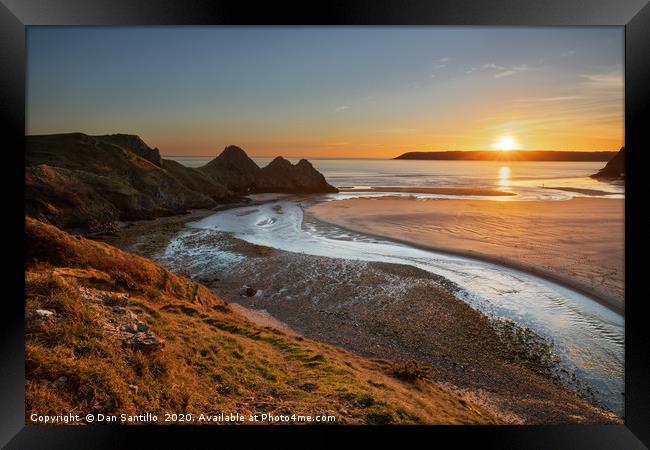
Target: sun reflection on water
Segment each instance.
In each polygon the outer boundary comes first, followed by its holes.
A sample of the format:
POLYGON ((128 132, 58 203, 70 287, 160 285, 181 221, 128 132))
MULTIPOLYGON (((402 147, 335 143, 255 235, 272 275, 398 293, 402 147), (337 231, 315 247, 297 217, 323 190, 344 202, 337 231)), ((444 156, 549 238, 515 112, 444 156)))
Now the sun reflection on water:
POLYGON ((501 187, 507 188, 510 184, 510 167, 506 166, 502 166, 499 170, 498 185, 501 187))

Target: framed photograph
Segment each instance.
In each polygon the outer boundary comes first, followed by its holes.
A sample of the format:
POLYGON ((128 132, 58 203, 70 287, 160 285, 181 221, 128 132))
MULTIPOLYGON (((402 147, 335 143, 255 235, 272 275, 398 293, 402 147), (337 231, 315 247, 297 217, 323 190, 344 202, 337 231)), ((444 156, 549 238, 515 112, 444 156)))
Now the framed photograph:
POLYGON ((5 303, 1 437, 6 448, 124 448, 143 437, 151 445, 180 446, 197 436, 213 440, 282 434, 282 440, 339 439, 350 434, 451 440, 497 448, 647 448, 650 442, 648 339, 644 327, 645 255, 643 154, 650 74, 650 8, 646 1, 489 1, 331 2, 318 5, 244 5, 228 1, 2 1, 0 100, 7 133, 5 190, 16 206, 10 221, 24 240, 10 257, 6 283, 14 290, 5 303))

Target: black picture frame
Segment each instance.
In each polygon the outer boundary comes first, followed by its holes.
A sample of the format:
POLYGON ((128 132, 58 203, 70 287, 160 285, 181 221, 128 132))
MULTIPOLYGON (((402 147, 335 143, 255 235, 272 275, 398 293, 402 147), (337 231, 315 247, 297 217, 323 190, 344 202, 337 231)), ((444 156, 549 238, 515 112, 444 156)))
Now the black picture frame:
MULTIPOLYGON (((12 214, 6 219, 7 241, 19 244, 24 232, 24 201, 18 193, 24 184, 25 88, 25 26, 40 25, 277 25, 447 25, 570 26, 608 25, 625 27, 625 144, 627 148, 625 218, 626 252, 625 367, 625 424, 618 426, 563 425, 559 426, 435 427, 395 427, 378 429, 370 427, 326 427, 326 433, 315 427, 280 427, 285 439, 306 446, 316 441, 306 434, 319 433, 318 443, 328 438, 338 441, 353 432, 368 437, 388 435, 403 442, 415 435, 435 433, 431 436, 418 436, 433 444, 449 438, 458 446, 471 440, 489 448, 647 448, 650 442, 650 338, 645 326, 644 302, 648 301, 641 283, 647 274, 648 264, 641 262, 647 240, 642 219, 646 209, 643 152, 647 152, 647 119, 650 85, 650 6, 646 0, 410 0, 406 1, 360 0, 289 3, 183 0, 0 0, 0 113, 5 126, 2 182, 7 201, 13 200, 12 214)), ((25 425, 24 379, 24 285, 16 280, 24 280, 23 246, 17 245, 6 257, 5 285, 12 288, 6 292, 0 315, 3 319, 1 362, 0 444, 9 448, 123 448, 146 433, 150 448, 163 442, 165 448, 181 443, 186 446, 198 437, 222 446, 224 436, 247 440, 252 432, 246 427, 158 427, 153 434, 151 426, 127 427, 98 425, 76 427, 25 425)), ((256 434, 278 433, 276 427, 258 427, 256 434)))

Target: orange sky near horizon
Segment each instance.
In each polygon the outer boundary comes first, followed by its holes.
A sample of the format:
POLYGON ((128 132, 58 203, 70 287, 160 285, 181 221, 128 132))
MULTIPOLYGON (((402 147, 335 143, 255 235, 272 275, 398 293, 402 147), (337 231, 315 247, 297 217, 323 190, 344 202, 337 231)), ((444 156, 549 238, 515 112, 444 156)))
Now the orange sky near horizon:
POLYGON ((331 137, 348 138, 347 140, 317 143, 311 142, 307 139, 267 139, 263 141, 249 140, 244 137, 227 139, 215 136, 214 140, 207 140, 199 138, 184 139, 179 136, 162 139, 158 136, 140 136, 151 146, 158 146, 164 156, 216 156, 228 145, 236 145, 242 148, 251 156, 266 157, 281 155, 288 157, 369 158, 392 158, 408 152, 495 150, 493 151, 512 150, 601 151, 618 151, 624 144, 623 127, 605 127, 595 130, 588 126, 578 129, 574 121, 567 121, 567 126, 572 128, 573 133, 564 135, 560 130, 550 130, 540 133, 524 125, 508 125, 508 121, 495 118, 488 119, 496 125, 486 130, 466 130, 458 130, 458 134, 440 134, 412 129, 397 129, 380 132, 371 132, 364 135, 350 133, 331 137))
MULTIPOLYGON (((358 110, 350 108, 336 113, 303 127, 300 122, 310 120, 291 116, 278 120, 265 118, 252 125, 248 119, 233 122, 215 132, 214 127, 196 124, 189 139, 182 137, 188 134, 185 130, 166 133, 163 129, 144 140, 159 147, 165 155, 215 156, 227 145, 239 145, 252 156, 267 157, 281 155, 289 157, 370 158, 392 158, 406 152, 420 151, 521 150, 606 151, 618 151, 624 144, 624 110, 623 75, 621 70, 604 74, 595 81, 577 85, 572 91, 572 95, 558 96, 522 91, 507 92, 502 90, 481 94, 481 102, 469 101, 461 96, 450 95, 439 100, 448 113, 442 116, 429 113, 423 105, 421 115, 396 123, 377 121, 370 105, 358 110), (252 126, 256 131, 257 139, 251 139, 247 131, 252 126)), ((418 88, 394 95, 417 103, 418 88)), ((463 79, 448 82, 447 86, 450 92, 463 90, 463 79)))
MULTIPOLYGON (((272 157, 280 155, 294 158, 311 157, 334 158, 393 158, 407 152, 464 151, 497 151, 510 150, 498 147, 499 135, 495 135, 487 145, 479 138, 467 139, 467 144, 463 146, 459 141, 440 140, 437 145, 424 142, 400 143, 352 143, 310 144, 306 142, 280 142, 276 144, 266 142, 262 143, 243 139, 228 141, 214 139, 218 144, 189 140, 176 140, 160 145, 155 144, 156 138, 147 139, 145 136, 141 136, 150 146, 159 148, 163 156, 197 156, 201 157, 216 156, 228 145, 236 145, 242 148, 252 157, 272 157), (184 150, 189 148, 193 149, 192 153, 184 150)), ((618 151, 624 144, 622 139, 614 136, 591 139, 583 139, 579 137, 563 140, 563 145, 541 139, 530 145, 518 145, 511 150, 541 150, 586 152, 591 151, 618 151)))
POLYGON ((426 151, 519 149, 523 150, 618 151, 624 144, 624 27, 220 27, 29 27, 27 43, 27 134, 78 132, 94 135, 117 133, 135 134, 166 156, 216 156, 228 145, 238 145, 253 157, 393 158, 405 152, 426 151))

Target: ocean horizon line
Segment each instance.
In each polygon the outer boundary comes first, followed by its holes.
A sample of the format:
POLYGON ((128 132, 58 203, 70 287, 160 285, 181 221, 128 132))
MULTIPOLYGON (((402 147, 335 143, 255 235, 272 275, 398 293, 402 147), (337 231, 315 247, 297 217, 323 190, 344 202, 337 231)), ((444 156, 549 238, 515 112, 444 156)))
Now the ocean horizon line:
MULTIPOLYGON (((498 150, 483 149, 485 150, 445 150, 423 151, 412 151, 404 152, 392 157, 382 157, 378 156, 374 157, 340 156, 282 155, 267 156, 261 155, 249 155, 250 158, 274 158, 280 156, 289 159, 323 159, 370 160, 393 160, 410 153, 440 153, 463 152, 493 152, 506 153, 529 152, 547 152, 570 153, 615 153, 619 150, 544 150, 534 149, 498 150)), ((183 155, 161 154, 161 158, 214 158, 219 155, 183 155)))

